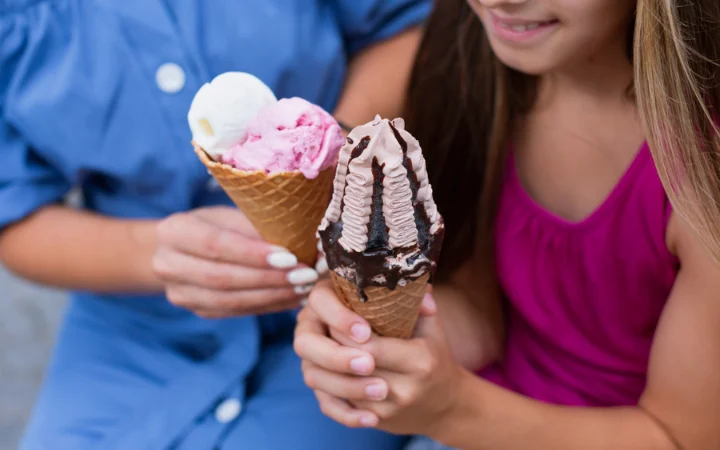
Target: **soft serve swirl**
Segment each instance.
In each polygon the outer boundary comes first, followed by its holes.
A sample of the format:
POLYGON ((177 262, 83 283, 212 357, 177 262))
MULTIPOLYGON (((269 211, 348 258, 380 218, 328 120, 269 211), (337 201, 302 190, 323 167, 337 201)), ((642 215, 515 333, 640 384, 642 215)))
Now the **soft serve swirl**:
POLYGON ((386 285, 392 289, 435 269, 444 231, 444 224, 433 199, 420 143, 406 130, 403 119, 387 120, 377 116, 373 122, 355 128, 350 134, 340 152, 332 199, 318 232, 331 269, 356 283, 360 289, 368 285, 386 285))

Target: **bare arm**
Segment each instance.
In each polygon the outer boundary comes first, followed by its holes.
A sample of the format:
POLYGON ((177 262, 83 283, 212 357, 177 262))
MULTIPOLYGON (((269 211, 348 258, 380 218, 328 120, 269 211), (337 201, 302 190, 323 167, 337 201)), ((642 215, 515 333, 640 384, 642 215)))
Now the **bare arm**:
POLYGON ((0 259, 10 270, 23 277, 36 282, 63 288, 97 291, 130 292, 142 292, 163 291, 163 285, 154 277, 151 262, 155 249, 156 221, 117 220, 62 206, 48 206, 20 222, 9 227, 0 234, 0 259))
POLYGON ((447 337, 449 345, 456 360, 461 365, 471 371, 478 370, 495 361, 501 356, 504 340, 504 324, 501 304, 498 298, 477 298, 476 292, 486 292, 476 288, 477 278, 474 274, 477 267, 469 260, 452 277, 450 283, 438 285, 433 288, 433 293, 437 302, 439 319, 442 327, 447 337))
POLYGON ((530 441, 537 450, 588 449, 714 449, 720 448, 720 429, 716 426, 720 412, 720 329, 720 274, 705 250, 694 235, 677 221, 673 220, 671 238, 682 263, 682 267, 658 328, 652 351, 647 387, 638 407, 597 409, 589 408, 569 408, 543 404, 515 394, 467 374, 463 378, 463 393, 454 414, 449 415, 438 428, 437 438, 450 445, 465 449, 525 449, 530 441))
POLYGON ((334 114, 336 118, 351 127, 368 122, 377 114, 390 118, 401 117, 411 68, 421 39, 421 29, 416 27, 366 49, 358 54, 350 63, 344 91, 334 114))

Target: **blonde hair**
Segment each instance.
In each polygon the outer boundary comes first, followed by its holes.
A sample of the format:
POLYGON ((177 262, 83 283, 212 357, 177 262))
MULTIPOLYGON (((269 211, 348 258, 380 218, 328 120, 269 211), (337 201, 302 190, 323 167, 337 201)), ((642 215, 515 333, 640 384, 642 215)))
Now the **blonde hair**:
POLYGON ((706 245, 717 262, 720 263, 720 131, 718 127, 720 100, 720 0, 638 0, 634 49, 635 65, 635 90, 648 141, 661 179, 676 212, 687 221, 706 245))

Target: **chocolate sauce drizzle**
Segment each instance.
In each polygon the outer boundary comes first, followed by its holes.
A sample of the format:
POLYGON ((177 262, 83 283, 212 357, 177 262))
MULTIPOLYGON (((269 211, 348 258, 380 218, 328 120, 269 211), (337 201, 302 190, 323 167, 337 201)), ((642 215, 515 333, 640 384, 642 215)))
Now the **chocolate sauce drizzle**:
POLYGON ((369 136, 364 136, 359 143, 352 151, 348 163, 348 167, 352 160, 358 157, 366 150, 370 143, 371 139, 369 136))
MULTIPOLYGON (((394 135, 403 151, 403 164, 407 171, 412 193, 415 221, 418 232, 418 245, 403 248, 389 249, 388 240, 389 231, 385 221, 382 206, 383 182, 384 178, 383 169, 375 157, 372 162, 373 188, 371 214, 368 226, 368 244, 366 250, 362 252, 348 251, 337 242, 342 234, 343 224, 341 220, 336 223, 330 223, 326 229, 318 231, 325 252, 329 268, 347 267, 354 269, 354 282, 362 299, 366 301, 367 297, 364 291, 367 286, 379 286, 394 290, 402 279, 414 279, 430 271, 430 282, 432 282, 444 235, 444 226, 440 226, 435 234, 429 234, 429 219, 422 204, 417 204, 417 194, 419 187, 417 176, 413 170, 411 161, 407 156, 407 143, 391 123, 394 135), (408 268, 404 269, 398 265, 391 266, 386 263, 389 257, 395 259, 408 254, 412 255, 407 260, 408 268), (376 280, 377 275, 383 275, 382 279, 376 280)), ((366 136, 351 152, 350 161, 361 155, 370 143, 370 137, 366 136)), ((344 200, 341 204, 341 213, 344 207, 344 200)))
POLYGON ((368 241, 367 246, 368 250, 375 249, 387 248, 389 244, 388 240, 389 230, 385 221, 383 209, 383 197, 384 185, 383 183, 385 176, 383 172, 384 164, 381 166, 375 156, 372 163, 373 185, 371 212, 370 219, 368 223, 368 241))

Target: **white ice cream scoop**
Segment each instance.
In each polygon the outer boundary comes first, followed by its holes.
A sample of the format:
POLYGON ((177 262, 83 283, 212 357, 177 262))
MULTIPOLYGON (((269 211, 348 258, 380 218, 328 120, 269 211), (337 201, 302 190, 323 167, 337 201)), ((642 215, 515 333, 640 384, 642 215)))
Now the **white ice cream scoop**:
POLYGON ((246 125, 266 106, 277 101, 275 96, 271 89, 260 80, 251 74, 240 72, 226 72, 216 77, 209 83, 204 84, 195 95, 188 114, 188 120, 194 141, 206 151, 213 159, 218 160, 226 151, 240 140, 245 133, 246 125))

